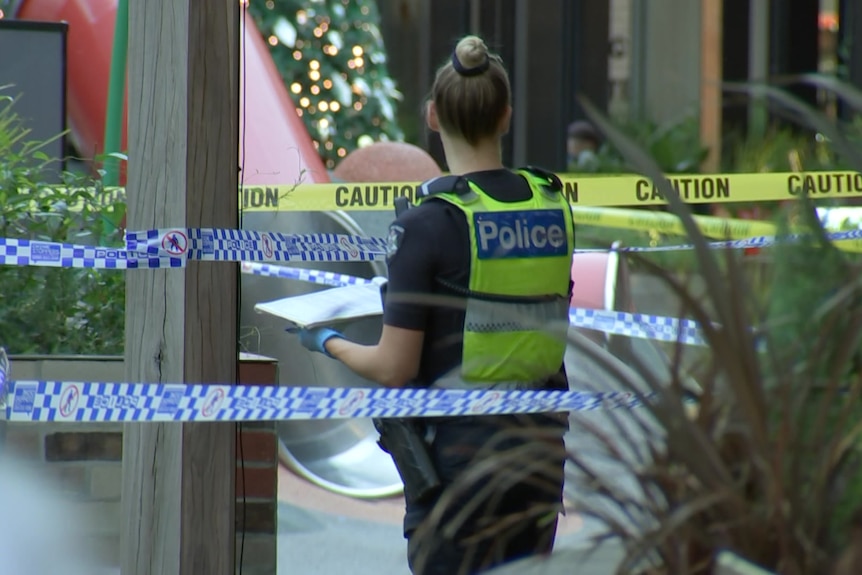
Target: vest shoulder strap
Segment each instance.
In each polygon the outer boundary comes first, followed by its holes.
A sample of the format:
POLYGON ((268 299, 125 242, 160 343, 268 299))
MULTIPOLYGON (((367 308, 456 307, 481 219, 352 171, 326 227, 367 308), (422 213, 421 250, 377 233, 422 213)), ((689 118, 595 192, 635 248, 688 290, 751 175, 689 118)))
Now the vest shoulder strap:
POLYGON ((562 192, 563 188, 563 184, 557 175, 547 170, 533 166, 526 166, 519 169, 516 171, 527 174, 537 180, 538 182, 547 192, 556 193, 562 192))
MULTIPOLYGON (((425 200, 431 199, 442 194, 446 194, 453 193, 458 196, 465 196, 473 192, 472 191, 467 180, 458 175, 447 175, 433 178, 422 183, 417 187, 414 199, 416 206, 425 200)), ((394 204, 396 215, 398 217, 407 210, 412 207, 413 202, 403 196, 395 199, 394 204)))
POLYGON ((447 193, 453 193, 459 196, 463 196, 471 193, 472 191, 467 180, 459 175, 447 175, 433 178, 422 183, 418 188, 416 194, 416 199, 417 203, 430 198, 436 195, 447 193))

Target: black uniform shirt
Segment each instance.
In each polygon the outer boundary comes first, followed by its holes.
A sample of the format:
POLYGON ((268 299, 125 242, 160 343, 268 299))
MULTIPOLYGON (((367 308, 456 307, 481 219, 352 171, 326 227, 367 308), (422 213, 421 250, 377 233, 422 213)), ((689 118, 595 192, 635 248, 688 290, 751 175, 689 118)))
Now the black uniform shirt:
MULTIPOLYGON (((462 299, 461 307, 449 307, 429 302, 429 299, 441 300, 456 297, 438 283, 435 278, 466 288, 469 284, 471 262, 469 228, 465 213, 445 200, 428 200, 402 213, 390 227, 389 244, 394 251, 388 261, 389 275, 383 321, 387 325, 426 332, 417 383, 424 387, 461 364, 465 316, 462 299)), ((502 169, 470 173, 464 176, 494 199, 503 202, 516 202, 528 200, 532 194, 531 187, 525 178, 509 170, 502 169)), ((566 381, 564 371, 561 366, 562 383, 566 381)))

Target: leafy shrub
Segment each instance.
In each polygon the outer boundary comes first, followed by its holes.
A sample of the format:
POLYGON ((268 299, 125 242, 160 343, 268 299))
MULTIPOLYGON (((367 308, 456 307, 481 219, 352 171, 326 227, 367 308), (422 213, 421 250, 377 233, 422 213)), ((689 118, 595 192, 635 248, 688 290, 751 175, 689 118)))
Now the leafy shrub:
MULTIPOLYGON (((80 269, 0 265, 0 285, 2 289, 0 308, 0 344, 13 354, 123 354, 125 281, 123 272, 80 269)), ((41 150, 45 143, 28 140, 29 132, 15 113, 13 98, 0 94, 0 237, 96 245, 123 246, 123 238, 117 224, 125 208, 124 204, 113 201, 104 205, 98 172, 93 176, 67 172, 63 174, 64 188, 48 187, 42 180, 39 168, 52 160, 41 150)))
MULTIPOLYGON (((661 168, 664 173, 698 173, 708 151, 701 143, 698 118, 693 115, 686 115, 674 121, 661 125, 651 122, 630 121, 619 126, 622 131, 648 152, 661 168)), ((596 160, 590 172, 601 174, 612 174, 629 173, 633 172, 633 166, 612 142, 604 141, 596 154, 596 160)), ((575 166, 570 166, 570 172, 583 171, 575 166)))
MULTIPOLYGON (((807 171, 840 171, 853 169, 853 162, 840 154, 835 142, 826 135, 816 130, 794 127, 773 125, 763 136, 733 134, 727 137, 725 143, 728 151, 723 158, 723 171, 730 173, 757 173, 807 171)), ((756 219, 769 219, 775 215, 779 204, 747 203, 729 203, 720 205, 719 214, 734 217, 750 217, 756 219)), ((848 143, 856 147, 862 143, 862 119, 856 117, 848 121, 836 121, 836 126, 847 138, 848 143)), ((830 205, 854 204, 852 200, 831 200, 830 205)))

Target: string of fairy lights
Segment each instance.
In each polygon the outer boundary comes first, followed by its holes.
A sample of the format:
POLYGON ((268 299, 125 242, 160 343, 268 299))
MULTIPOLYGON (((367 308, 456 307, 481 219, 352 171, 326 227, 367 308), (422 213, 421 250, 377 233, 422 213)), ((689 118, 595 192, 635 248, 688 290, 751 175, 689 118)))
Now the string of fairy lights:
POLYGON ((386 57, 381 34, 378 25, 379 15, 375 1, 365 0, 250 0, 249 9, 270 48, 270 52, 297 106, 297 114, 304 120, 315 147, 329 169, 354 149, 377 141, 398 140, 404 138, 395 117, 395 102, 402 99, 386 69, 386 57))

